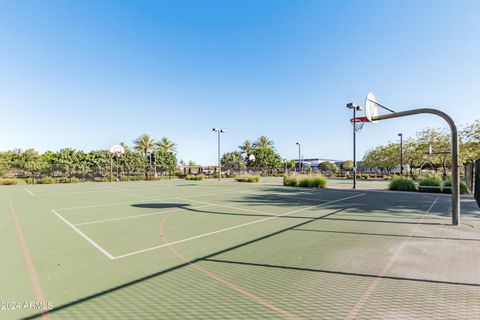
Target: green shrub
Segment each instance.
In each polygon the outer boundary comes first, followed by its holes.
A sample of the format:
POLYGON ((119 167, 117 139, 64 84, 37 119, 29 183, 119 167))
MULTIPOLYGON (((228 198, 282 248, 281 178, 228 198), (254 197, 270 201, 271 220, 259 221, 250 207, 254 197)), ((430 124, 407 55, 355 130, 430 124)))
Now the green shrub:
POLYGON ((325 188, 327 185, 327 181, 324 177, 320 175, 315 175, 317 176, 306 177, 302 177, 298 179, 297 185, 298 187, 317 188, 325 188))
POLYGON ((145 176, 141 175, 137 175, 135 176, 128 176, 129 181, 143 181, 145 180, 145 176))
MULTIPOLYGON (((441 192, 445 193, 451 194, 451 187, 452 185, 450 180, 448 180, 444 182, 443 186, 448 188, 444 188, 441 192)), ((461 181, 460 184, 460 194, 466 194, 470 193, 468 187, 464 181, 461 181)))
POLYGON ((19 183, 19 180, 15 179, 0 179, 0 185, 15 185, 19 183))
POLYGON ((433 177, 424 177, 426 178, 422 178, 419 182, 419 186, 418 190, 421 192, 431 192, 436 193, 441 192, 441 181, 433 177), (428 188, 428 187, 432 187, 433 188, 428 188))
POLYGON ((327 179, 324 177, 320 175, 318 175, 310 178, 311 180, 310 187, 317 188, 326 188, 327 186, 327 179))
POLYGON ((55 182, 53 183, 68 183, 70 182, 70 178, 65 177, 61 177, 59 178, 55 178, 55 182))
POLYGON ((260 176, 255 175, 251 175, 246 174, 242 175, 238 175, 234 177, 235 181, 240 182, 258 183, 260 180, 260 176))
POLYGON ((40 184, 54 184, 56 182, 55 179, 49 176, 46 176, 42 178, 37 180, 37 183, 40 184))
POLYGON ((72 177, 69 182, 72 183, 79 183, 83 181, 84 180, 74 177, 72 177))
POLYGON ((283 179, 283 185, 285 186, 289 186, 293 187, 297 186, 297 178, 293 176, 284 176, 283 179))
POLYGON ((197 175, 187 175, 185 179, 188 180, 203 180, 205 179, 205 175, 204 174, 201 174, 197 175))
POLYGON ((388 185, 389 190, 404 191, 416 191, 416 188, 414 183, 411 179, 402 177, 398 178, 395 178, 390 181, 389 186, 388 185))
POLYGON ((297 184, 298 187, 310 187, 310 179, 307 177, 302 177, 298 179, 297 184))
MULTIPOLYGON (((218 178, 219 174, 218 176, 218 173, 216 173, 212 176, 210 177, 217 178, 218 178)), ((226 176, 223 172, 221 175, 221 178, 226 178, 226 176)), ((203 176, 205 175, 201 174, 199 174, 203 176)), ((201 180, 203 180, 202 178, 201 180)))

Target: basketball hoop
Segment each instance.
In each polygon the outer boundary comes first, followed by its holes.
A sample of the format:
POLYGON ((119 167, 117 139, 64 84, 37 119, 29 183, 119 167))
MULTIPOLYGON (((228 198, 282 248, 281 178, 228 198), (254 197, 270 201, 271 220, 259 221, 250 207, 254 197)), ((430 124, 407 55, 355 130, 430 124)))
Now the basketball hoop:
POLYGON ((350 121, 355 130, 355 132, 359 132, 363 127, 366 122, 369 122, 369 119, 366 117, 357 117, 355 118, 351 118, 350 121))
POLYGON ((119 145, 113 145, 109 150, 111 154, 115 154, 118 157, 125 153, 125 150, 123 146, 119 145))

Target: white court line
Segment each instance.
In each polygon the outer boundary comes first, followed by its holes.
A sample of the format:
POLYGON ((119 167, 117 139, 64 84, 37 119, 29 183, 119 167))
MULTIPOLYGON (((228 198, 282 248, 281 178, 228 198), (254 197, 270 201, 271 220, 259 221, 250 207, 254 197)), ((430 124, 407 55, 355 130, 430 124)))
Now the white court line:
MULTIPOLYGON (((144 200, 117 202, 112 203, 102 204, 83 206, 72 207, 62 208, 57 208, 54 210, 61 211, 72 210, 92 208, 113 206, 125 204, 132 204, 144 202, 144 201, 151 202, 160 200, 177 199, 177 196, 166 196, 164 197, 152 198, 144 200)), ((235 193, 248 193, 256 190, 250 190, 242 190, 223 192, 204 194, 192 195, 185 198, 188 199, 194 197, 200 197, 217 195, 235 193)))
POLYGON ((32 193, 29 189, 25 188, 23 189, 33 197, 34 196, 33 191, 32 193))
POLYGON ((89 191, 69 192, 65 192, 53 193, 41 194, 37 193, 37 196, 44 197, 48 197, 52 196, 53 198, 54 196, 69 195, 86 194, 90 193, 109 192, 111 191, 109 190, 101 189, 98 189, 89 191))
POLYGON ((71 223, 54 210, 50 210, 64 222, 92 245, 103 254, 113 261, 114 257, 113 255, 112 255, 103 248, 93 240, 71 223))
MULTIPOLYGON (((75 226, 79 226, 88 225, 107 222, 117 221, 131 219, 140 218, 148 216, 158 215, 162 214, 175 212, 183 210, 185 210, 185 208, 178 208, 178 209, 162 211, 158 211, 151 213, 135 215, 125 217, 113 218, 98 220, 86 222, 78 223, 74 224, 75 226)), ((214 206, 214 204, 209 204, 207 205, 192 207, 198 209, 207 207, 214 206)))
POLYGON ((366 193, 359 194, 331 201, 308 207, 299 209, 281 214, 276 216, 261 219, 241 224, 227 228, 214 231, 184 239, 144 249, 113 257, 113 260, 119 259, 130 256, 154 250, 162 248, 168 246, 189 241, 228 231, 240 228, 258 223, 263 222, 285 216, 304 211, 333 203, 338 202, 365 195, 366 193))

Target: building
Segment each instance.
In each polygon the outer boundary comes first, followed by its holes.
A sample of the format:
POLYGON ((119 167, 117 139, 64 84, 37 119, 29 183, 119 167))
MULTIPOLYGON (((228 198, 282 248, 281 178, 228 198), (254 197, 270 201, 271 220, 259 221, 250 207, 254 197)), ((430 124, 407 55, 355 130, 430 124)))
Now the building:
MULTIPOLYGON (((308 159, 302 159, 301 161, 302 167, 304 170, 309 167, 311 167, 313 171, 314 172, 318 172, 320 171, 319 166, 320 163, 324 162, 328 162, 336 164, 339 168, 341 168, 341 164, 345 161, 331 159, 319 158, 312 158, 308 159)), ((296 163, 296 168, 298 168, 298 159, 293 159, 296 163)))

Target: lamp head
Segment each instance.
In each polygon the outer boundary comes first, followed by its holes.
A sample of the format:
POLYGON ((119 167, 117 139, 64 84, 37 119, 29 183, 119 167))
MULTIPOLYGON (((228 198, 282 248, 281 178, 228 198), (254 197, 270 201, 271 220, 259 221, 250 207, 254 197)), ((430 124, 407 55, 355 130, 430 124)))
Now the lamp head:
POLYGON ((361 106, 358 105, 352 102, 350 103, 349 103, 345 106, 350 109, 355 109, 356 111, 360 111, 362 110, 361 106))

